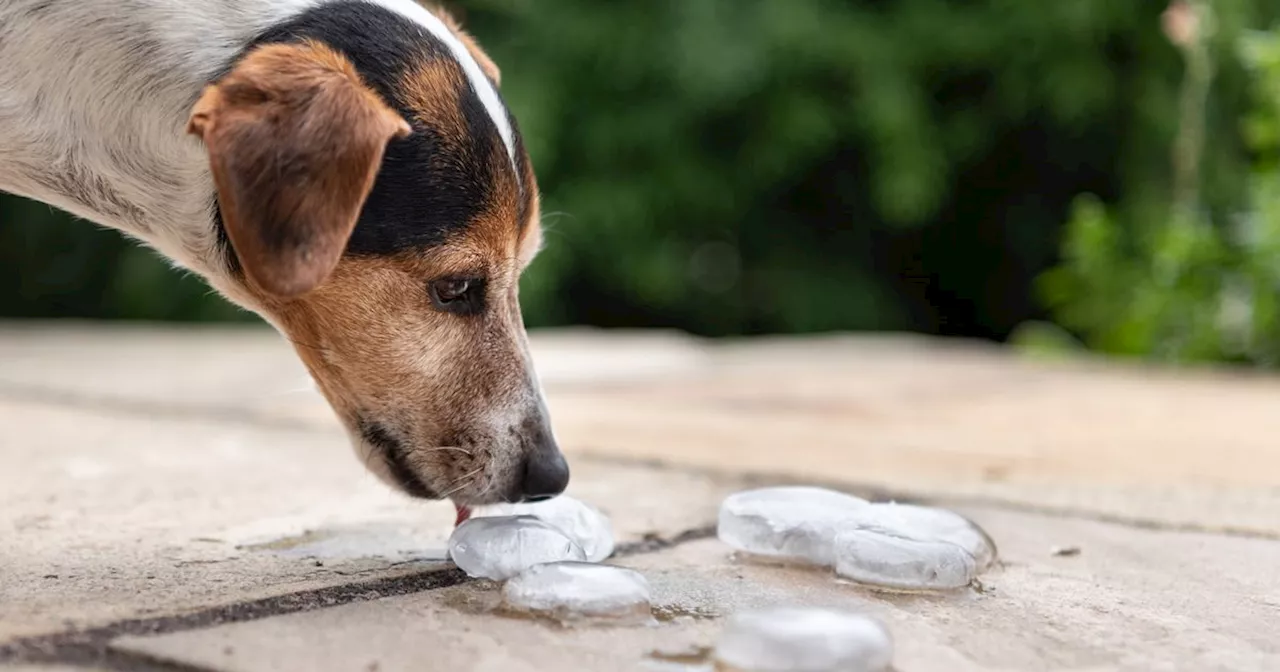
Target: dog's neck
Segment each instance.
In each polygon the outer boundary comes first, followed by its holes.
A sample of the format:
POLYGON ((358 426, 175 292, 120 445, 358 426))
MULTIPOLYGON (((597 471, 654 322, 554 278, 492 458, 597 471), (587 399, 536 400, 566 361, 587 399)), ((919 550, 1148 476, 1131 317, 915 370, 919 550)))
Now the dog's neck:
MULTIPOLYGON (((329 0, 5 0, 0 5, 0 98, 0 190, 36 199, 143 240, 177 264, 198 273, 234 301, 246 303, 237 284, 229 279, 227 252, 215 226, 215 194, 207 156, 200 142, 186 133, 187 118, 204 85, 224 71, 249 42, 270 27, 329 0)), ((413 0, 366 0, 410 17, 437 35, 448 29, 413 0)))

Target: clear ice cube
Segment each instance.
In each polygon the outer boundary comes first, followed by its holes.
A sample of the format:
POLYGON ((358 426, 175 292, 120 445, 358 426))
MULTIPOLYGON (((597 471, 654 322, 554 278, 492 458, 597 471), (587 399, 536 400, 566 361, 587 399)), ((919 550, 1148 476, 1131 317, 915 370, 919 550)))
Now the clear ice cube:
POLYGON ((716 644, 713 655, 720 668, 744 672, 882 672, 889 669, 893 655, 893 640, 887 628, 876 619, 864 615, 830 609, 782 607, 737 614, 731 617, 716 644))
POLYGON ((502 589, 504 607, 514 611, 530 613, 552 618, 565 623, 591 622, 630 623, 647 622, 651 617, 650 591, 648 583, 642 575, 632 570, 613 566, 579 562, 557 562, 533 566, 508 581, 502 589))
POLYGON ((858 512, 840 527, 840 531, 857 528, 922 542, 945 542, 959 547, 971 555, 978 571, 986 570, 995 560, 997 553, 994 543, 984 531, 966 518, 948 510, 917 505, 890 503, 875 503, 858 512))
POLYGON ((944 541, 920 541, 862 529, 852 529, 840 532, 835 536, 836 572, 838 576, 869 586, 905 591, 953 590, 969 585, 978 574, 974 557, 958 546, 944 541))
POLYGON ((454 563, 469 576, 497 580, 506 580, 537 564, 569 560, 586 561, 584 550, 559 530, 534 516, 502 516, 496 517, 473 518, 456 527, 449 540, 449 554, 454 563))
POLYGON ((834 539, 837 575, 862 584, 897 590, 943 590, 960 588, 968 585, 996 559, 996 549, 989 537, 978 527, 963 517, 946 510, 920 506, 886 503, 871 505, 851 516, 841 525, 834 539))
POLYGON ((582 548, 589 562, 600 562, 612 555, 615 545, 613 528, 608 517, 591 505, 566 495, 561 495, 552 499, 540 502, 490 505, 477 510, 472 516, 519 515, 532 515, 559 529, 582 548))
POLYGON ((865 500, 827 489, 804 486, 787 486, 756 489, 733 494, 724 500, 719 510, 717 534, 721 541, 747 554, 785 561, 830 566, 834 564, 833 540, 836 529, 843 521, 870 504, 865 500))

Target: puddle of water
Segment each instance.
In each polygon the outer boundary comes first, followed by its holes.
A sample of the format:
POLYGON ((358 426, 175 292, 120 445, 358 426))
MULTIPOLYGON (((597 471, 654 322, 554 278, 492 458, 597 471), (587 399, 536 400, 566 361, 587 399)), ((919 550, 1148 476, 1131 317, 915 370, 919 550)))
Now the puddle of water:
POLYGON ((478 615, 493 614, 501 608, 501 597, 497 584, 489 581, 482 580, 454 589, 440 592, 439 596, 444 604, 458 611, 471 615, 478 615))
POLYGON ((667 604, 663 605, 653 605, 652 614, 657 623, 682 623, 699 620, 708 620, 716 618, 720 615, 707 608, 703 607, 675 604, 667 604))
POLYGON ((672 650, 653 650, 647 653, 646 657, 651 660, 685 667, 694 666, 709 665, 713 651, 712 647, 702 646, 697 646, 684 649, 672 650))
POLYGON ((263 552, 299 558, 313 558, 319 560, 347 560, 376 558, 396 562, 431 561, 440 562, 448 559, 447 551, 443 546, 433 547, 424 545, 421 538, 401 530, 374 527, 370 529, 306 529, 299 533, 236 545, 237 550, 253 552, 263 552))
POLYGON ((307 530, 300 534, 258 543, 244 545, 237 547, 243 550, 254 551, 280 551, 293 550, 301 546, 311 544, 335 537, 333 532, 307 530))
POLYGON ((499 583, 490 581, 479 581, 467 586, 441 593, 440 598, 449 607, 470 615, 486 615, 540 623, 566 629, 587 627, 596 628, 654 626, 668 623, 677 624, 717 618, 720 614, 704 607, 674 604, 652 605, 649 618, 613 620, 606 618, 580 618, 572 614, 545 614, 509 609, 503 602, 499 583))

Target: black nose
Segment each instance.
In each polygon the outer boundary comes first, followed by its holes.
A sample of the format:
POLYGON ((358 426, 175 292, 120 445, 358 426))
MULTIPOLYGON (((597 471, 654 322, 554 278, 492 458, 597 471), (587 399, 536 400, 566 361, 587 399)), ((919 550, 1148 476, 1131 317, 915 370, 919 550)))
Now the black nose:
POLYGON ((569 467, 554 439, 548 433, 544 433, 537 446, 526 459, 521 481, 518 485, 519 491, 519 500, 527 502, 535 502, 550 499, 562 493, 568 485, 570 474, 569 467))

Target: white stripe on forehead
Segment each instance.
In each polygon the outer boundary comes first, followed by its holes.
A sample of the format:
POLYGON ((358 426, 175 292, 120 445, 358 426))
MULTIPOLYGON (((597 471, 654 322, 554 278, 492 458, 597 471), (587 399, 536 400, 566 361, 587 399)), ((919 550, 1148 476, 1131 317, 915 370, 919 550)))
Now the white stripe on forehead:
POLYGON ((504 143, 517 183, 521 182, 515 156, 514 133, 505 108, 494 86, 465 46, 441 19, 414 0, 373 0, 378 4, 405 16, 425 27, 431 34, 445 44, 466 75, 472 88, 488 113, 504 143))

